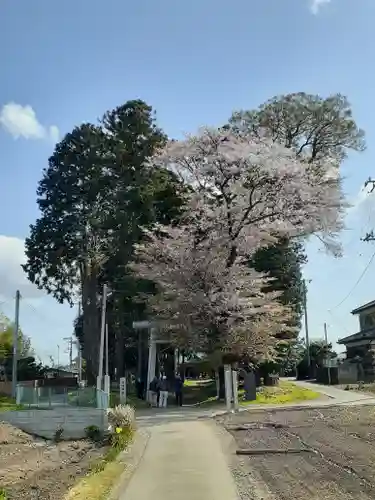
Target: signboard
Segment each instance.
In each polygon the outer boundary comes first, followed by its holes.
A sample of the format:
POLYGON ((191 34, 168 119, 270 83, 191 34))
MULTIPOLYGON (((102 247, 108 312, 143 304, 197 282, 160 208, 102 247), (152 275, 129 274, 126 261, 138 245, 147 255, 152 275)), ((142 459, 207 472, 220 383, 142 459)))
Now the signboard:
POLYGON ((125 377, 121 377, 119 382, 120 392, 120 402, 121 404, 125 404, 126 402, 126 379, 125 377))
POLYGON ((254 372, 248 372, 250 373, 246 373, 244 380, 245 398, 246 401, 255 401, 256 399, 256 381, 254 372))
POLYGON ((146 329, 151 327, 151 323, 148 321, 134 321, 132 324, 133 329, 146 329))

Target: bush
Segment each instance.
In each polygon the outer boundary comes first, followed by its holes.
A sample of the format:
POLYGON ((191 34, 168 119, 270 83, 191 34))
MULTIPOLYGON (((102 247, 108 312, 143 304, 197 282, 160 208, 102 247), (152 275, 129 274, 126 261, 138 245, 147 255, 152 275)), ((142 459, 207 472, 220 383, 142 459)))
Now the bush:
POLYGON ((8 498, 8 496, 5 490, 6 489, 0 488, 0 500, 7 500, 8 498))
MULTIPOLYGON (((92 473, 98 473, 104 470, 107 464, 114 461, 121 452, 126 449, 131 442, 133 438, 135 430, 135 410, 128 405, 119 405, 114 408, 109 408, 107 411, 110 434, 109 442, 110 446, 104 457, 103 457, 92 465, 92 473)), ((86 433, 91 432, 93 426, 90 426, 85 429, 86 433)))
POLYGON ((55 443, 61 442, 63 434, 64 430, 62 426, 60 425, 59 425, 56 430, 54 434, 54 438, 53 439, 55 443))
POLYGON ((96 442, 100 440, 102 436, 102 434, 99 428, 95 425, 89 425, 91 426, 87 426, 84 430, 85 430, 86 437, 91 440, 96 442))
POLYGON ((109 429, 111 433, 110 442, 113 449, 117 450, 117 453, 125 449, 132 440, 135 430, 135 412, 133 408, 128 405, 118 405, 107 410, 109 429))
POLYGON ((107 410, 108 422, 111 431, 114 432, 118 429, 129 429, 133 431, 135 430, 135 412, 133 408, 128 405, 118 405, 113 408, 110 408, 107 410))

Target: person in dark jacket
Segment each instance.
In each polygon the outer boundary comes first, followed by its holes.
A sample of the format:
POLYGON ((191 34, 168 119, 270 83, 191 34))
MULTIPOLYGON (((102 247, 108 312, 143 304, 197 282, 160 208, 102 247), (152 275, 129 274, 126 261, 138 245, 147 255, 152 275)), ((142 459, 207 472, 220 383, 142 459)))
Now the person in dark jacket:
POLYGON ((157 407, 158 405, 158 396, 159 386, 159 382, 156 376, 155 376, 153 380, 151 382, 149 387, 150 395, 150 400, 151 406, 157 407))
POLYGON ((178 373, 175 379, 175 391, 176 405, 178 406, 182 406, 183 398, 183 382, 181 377, 178 373))
POLYGON ((160 390, 159 401, 159 405, 157 405, 161 408, 165 408, 167 407, 168 395, 168 385, 167 376, 163 375, 160 381, 160 385, 159 386, 160 390))

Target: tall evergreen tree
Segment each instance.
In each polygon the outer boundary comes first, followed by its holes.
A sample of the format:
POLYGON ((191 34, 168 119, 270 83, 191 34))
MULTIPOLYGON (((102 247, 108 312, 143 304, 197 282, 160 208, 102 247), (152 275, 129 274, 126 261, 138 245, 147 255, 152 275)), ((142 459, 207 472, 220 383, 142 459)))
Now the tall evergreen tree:
POLYGON ((108 283, 113 290, 117 314, 112 331, 119 340, 119 345, 123 344, 122 332, 121 295, 129 296, 127 265, 132 260, 133 245, 141 240, 144 227, 149 227, 158 219, 171 220, 176 216, 182 205, 179 184, 172 174, 149 166, 147 160, 165 144, 166 137, 156 125, 153 109, 141 100, 134 100, 106 113, 99 125, 84 124, 76 128, 57 145, 39 184, 37 202, 42 216, 30 227, 31 231, 25 243, 27 259, 24 269, 31 282, 50 293, 60 302, 66 301, 71 304, 81 297, 83 316, 81 323, 81 335, 87 371, 93 378, 97 372, 100 325, 100 295, 103 283, 108 283))

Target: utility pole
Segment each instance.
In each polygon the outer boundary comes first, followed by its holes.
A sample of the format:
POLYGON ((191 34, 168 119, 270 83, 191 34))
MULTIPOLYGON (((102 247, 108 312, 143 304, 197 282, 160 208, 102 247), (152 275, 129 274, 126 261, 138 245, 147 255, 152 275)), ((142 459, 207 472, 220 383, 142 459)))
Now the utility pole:
POLYGON ((328 324, 324 323, 324 327, 325 341, 326 345, 328 345, 328 340, 327 329, 327 325, 328 324))
MULTIPOLYGON (((82 350, 81 345, 79 341, 79 339, 77 339, 76 344, 78 352, 78 379, 80 383, 82 380, 82 350)), ((81 314, 81 301, 79 301, 78 306, 78 318, 80 318, 81 314)))
MULTIPOLYGON (((308 373, 310 377, 311 369, 311 359, 310 354, 309 333, 308 324, 307 303, 307 289, 306 280, 303 280, 303 287, 304 291, 303 295, 304 317, 305 328, 306 344, 306 353, 307 355, 308 373)), ((309 283, 312 280, 308 280, 309 283)))
POLYGON ((68 342, 68 349, 67 351, 69 355, 69 366, 71 371, 73 368, 73 337, 68 337, 63 339, 68 342))
POLYGON ((57 375, 59 378, 59 374, 60 360, 60 346, 58 343, 57 348, 57 375))
MULTIPOLYGON (((369 189, 367 194, 370 194, 374 192, 375 188, 375 179, 371 179, 371 177, 369 177, 367 181, 366 181, 364 185, 365 189, 368 185, 371 185, 371 188, 369 189)), ((375 237, 374 230, 370 230, 372 231, 366 233, 366 234, 361 240, 365 242, 375 241, 375 237)))
POLYGON ((15 319, 14 323, 13 342, 13 349, 12 372, 12 397, 16 399, 17 393, 17 367, 18 345, 19 319, 20 300, 21 296, 19 290, 17 290, 15 300, 15 319))
POLYGON ((106 323, 106 329, 105 334, 106 332, 105 339, 105 354, 106 364, 105 375, 109 376, 109 347, 108 328, 108 323, 106 323))
POLYGON ((100 342, 99 363, 99 367, 97 381, 97 389, 102 390, 103 372, 103 368, 104 346, 105 335, 106 321, 106 313, 107 291, 107 286, 105 283, 103 286, 102 308, 101 317, 101 329, 100 342))

